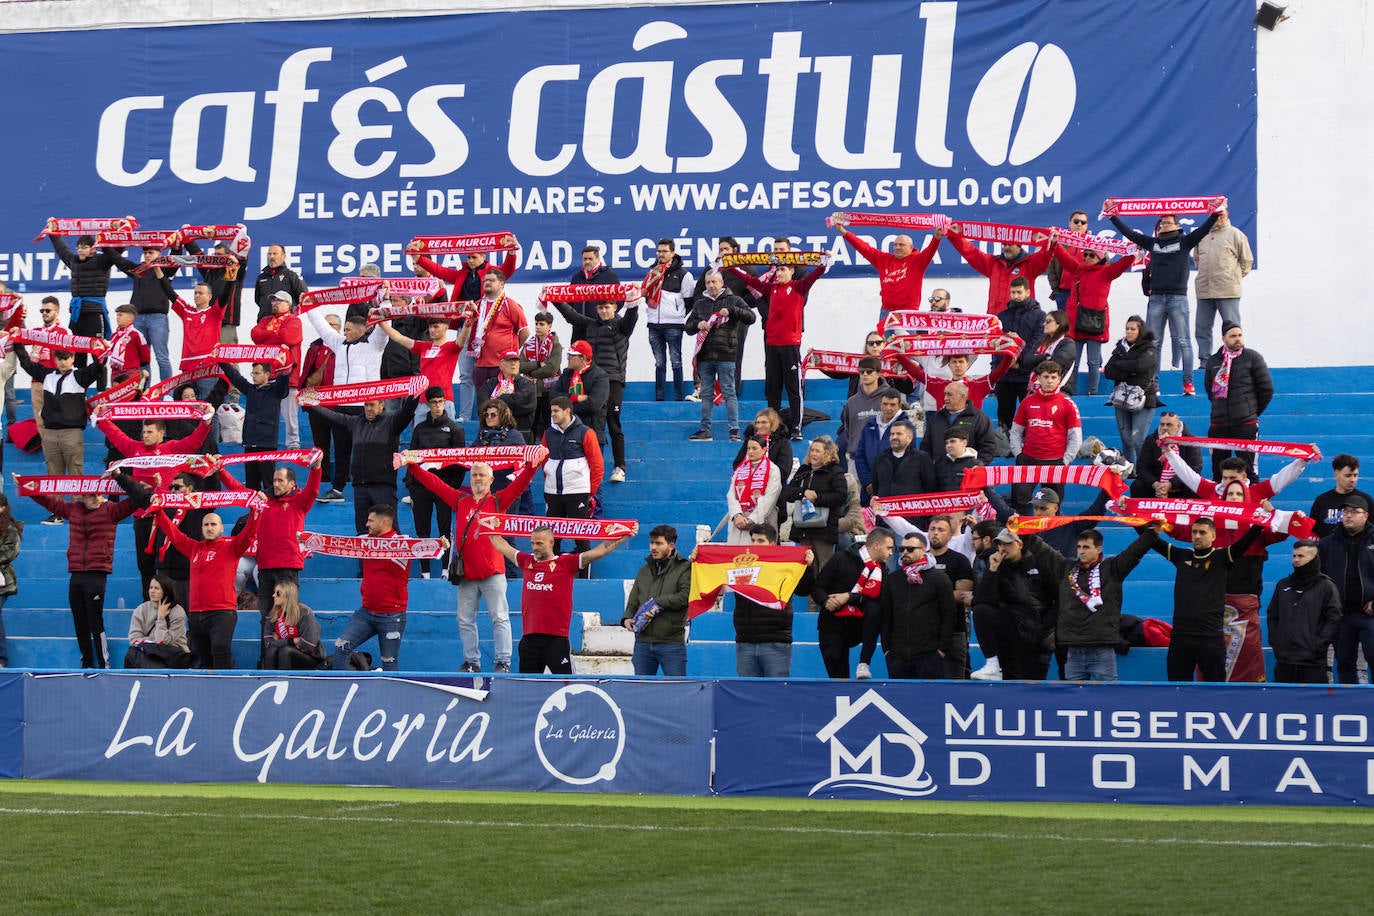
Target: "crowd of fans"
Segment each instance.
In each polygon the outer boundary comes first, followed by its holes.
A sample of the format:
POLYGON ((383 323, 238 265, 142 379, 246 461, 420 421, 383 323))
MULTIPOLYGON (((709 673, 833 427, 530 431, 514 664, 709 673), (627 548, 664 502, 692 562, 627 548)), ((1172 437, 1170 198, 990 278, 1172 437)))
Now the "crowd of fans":
MULTIPOLYGON (((427 295, 320 308, 277 244, 250 285, 247 236, 218 237, 209 257, 190 236, 175 239, 170 266, 158 248, 143 249, 140 265, 88 234, 71 250, 53 220, 47 235, 72 276, 67 328, 56 296, 43 297, 36 337, 9 347, 33 381, 34 416, 49 480, 82 475, 88 417, 108 438, 102 467, 124 497, 21 490, 69 530, 69 596, 82 667, 109 666, 102 611, 118 523, 132 515, 144 599, 132 616, 126 667, 227 668, 244 581, 256 591, 263 668, 371 668, 364 646, 375 637, 381 669, 399 670, 412 555, 424 578, 443 573, 457 584, 463 672, 481 670, 476 614, 483 602, 494 623, 494 670, 571 673, 572 581, 630 535, 581 542, 564 555, 551 527, 534 526, 528 553, 474 529, 485 513, 536 513, 528 485, 542 472, 546 518, 595 519, 605 484, 627 483, 623 406, 628 356, 642 318, 655 366, 655 398, 699 402, 700 422, 690 441, 712 440, 716 405, 739 452, 730 470, 723 527, 729 544, 804 546, 808 568, 798 591, 818 614, 819 649, 830 677, 849 678, 852 648, 860 647, 856 677, 867 678, 880 643, 891 678, 1045 679, 1116 680, 1119 649, 1159 638, 1159 628, 1122 613, 1126 579, 1151 549, 1173 566, 1176 583, 1168 659, 1170 680, 1263 680, 1258 634, 1265 547, 1295 533, 1292 574, 1273 585, 1266 616, 1279 681, 1326 682, 1330 646, 1339 682, 1354 683, 1359 649, 1374 651, 1374 535, 1354 456, 1335 456, 1336 486, 1304 514, 1276 510, 1270 501, 1320 455, 1315 447, 1263 481, 1248 450, 1275 390, 1262 355, 1246 346, 1239 304, 1251 250, 1220 204, 1191 232, 1168 212, 1147 235, 1112 217, 1139 252, 1118 257, 1082 238, 1088 215, 1075 210, 1067 227, 989 253, 971 243, 958 223, 938 222, 923 250, 898 234, 886 252, 853 232, 844 213, 832 221, 879 275, 879 319, 847 366, 826 370, 851 382, 834 434, 804 440, 804 310, 826 259, 781 258, 761 268, 739 263, 739 242, 721 238, 718 263, 696 278, 665 238, 646 277, 624 285, 590 245, 570 282, 602 291, 589 301, 548 300, 531 317, 505 290, 519 258, 511 245, 500 267, 478 252, 451 266, 411 248, 414 276, 435 281, 427 295), (343 502, 350 487, 357 535, 341 555, 359 557, 360 607, 331 644, 302 594, 305 519, 315 502, 343 502), (937 331, 905 330, 902 315, 962 315, 945 289, 923 290, 924 272, 944 239, 988 281, 992 336, 960 353, 922 352, 937 331), (1162 400, 1159 379, 1166 326, 1183 361, 1182 397, 1203 393, 1212 404, 1204 448, 1162 400), (1145 261, 1146 315, 1130 315, 1112 346, 1109 288, 1136 260, 1145 261), (738 412, 747 332, 762 326, 765 407, 744 427, 738 412), (1084 440, 1076 397, 1104 398, 1110 389, 1120 446, 1084 440), (442 538, 442 556, 381 553, 380 540, 398 538, 398 506, 410 503, 416 539, 442 538), (126 391, 119 402, 193 401, 176 419, 118 420, 101 392, 126 391), (320 392, 422 376, 424 385, 405 396, 343 403, 320 392), (1099 497, 1076 516, 1062 509, 1066 468, 1093 466, 1099 497), (168 497, 220 488, 249 509, 230 532, 217 512, 168 497), (220 356, 253 308, 252 344, 281 352, 243 369, 220 356), (513 463, 431 461, 430 450, 505 448, 521 456, 513 463), (1100 528, 1111 511, 1138 529, 1128 547, 1107 557, 1100 528), (109 325, 107 292, 114 269, 134 276, 134 292, 109 325), (513 647, 505 580, 521 574, 523 638, 513 647), (1194 380, 1187 283, 1195 264, 1197 307, 1194 335, 1204 375, 1194 380), (966 496, 955 511, 900 507, 931 494, 966 496), (1191 501, 1133 518, 1121 498, 1191 501), (171 282, 180 262, 200 273, 188 305, 171 282), (964 481, 1009 457, 1016 472, 982 487, 964 481), (231 442, 247 454, 241 482, 217 454, 231 442), (175 376, 168 315, 183 323, 175 376), (63 350, 60 335, 108 342, 63 350), (975 672, 968 659, 973 637, 987 662, 975 672), (301 409, 314 451, 301 451, 301 409), (1211 480, 1202 476, 1204 450, 1212 450, 1211 480), (303 316, 319 337, 305 347, 303 316), (572 332, 560 341, 553 310, 572 332), (1218 316, 1223 344, 1211 351, 1218 316)), ((679 552, 677 530, 657 525, 621 622, 635 633, 635 673, 685 675, 691 551, 679 552)), ((789 675, 793 615, 738 596, 733 602, 740 676, 789 675)), ((12 567, 23 526, 0 500, 0 604, 17 589, 12 567)))

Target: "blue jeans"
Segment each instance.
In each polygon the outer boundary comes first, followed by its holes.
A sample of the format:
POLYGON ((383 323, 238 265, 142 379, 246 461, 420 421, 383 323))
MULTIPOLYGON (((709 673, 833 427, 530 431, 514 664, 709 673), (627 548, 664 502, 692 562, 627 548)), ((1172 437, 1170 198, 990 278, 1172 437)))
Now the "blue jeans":
POLYGON ((1066 658, 1064 668, 1064 676, 1067 681, 1091 681, 1114 682, 1118 681, 1116 654, 1114 648, 1106 646, 1086 647, 1069 646, 1066 650, 1066 658))
POLYGON ((335 643, 335 650, 331 660, 333 671, 349 670, 350 654, 375 635, 378 640, 381 668, 386 671, 399 671, 398 655, 399 647, 406 623, 406 613, 378 615, 360 608, 352 616, 335 643))
POLYGON ((1088 376, 1086 389, 1083 393, 1090 396, 1094 396, 1098 394, 1100 371, 1102 365, 1101 342, 1094 340, 1075 341, 1077 347, 1072 373, 1076 377, 1085 352, 1087 353, 1088 376))
POLYGON ((651 643, 636 641, 633 652, 632 660, 635 676, 656 676, 661 666, 663 676, 685 677, 687 673, 687 662, 686 643, 651 643))
POLYGON ((725 404, 728 428, 732 432, 739 432, 739 417, 738 402, 735 390, 735 366, 733 361, 699 361, 697 367, 701 385, 701 428, 710 432, 714 388, 717 381, 720 385, 725 404))
POLYGON ((736 643, 736 659, 737 675, 741 677, 765 677, 782 678, 789 677, 792 648, 790 643, 770 642, 772 643, 736 643))
POLYGON ((164 313, 137 314, 134 321, 134 326, 146 339, 154 355, 159 371, 159 381, 165 380, 173 376, 168 347, 169 327, 168 315, 164 313))
POLYGON ((1190 379, 1194 366, 1192 341, 1188 333, 1189 312, 1187 295, 1153 294, 1149 297, 1146 318, 1147 327, 1155 336, 1158 348, 1157 366, 1162 365, 1162 356, 1164 349, 1164 329, 1167 322, 1175 347, 1182 350, 1182 368, 1185 380, 1190 379))
POLYGON ((1239 311, 1240 298, 1198 298, 1194 325, 1198 359, 1201 365, 1213 351, 1212 329, 1217 315, 1221 316, 1223 325, 1228 322, 1240 324, 1240 315, 1239 311))
POLYGON ((1120 408, 1115 410, 1116 419, 1124 456, 1133 464, 1137 462, 1140 450, 1150 430, 1156 408, 1144 408, 1138 412, 1133 414, 1120 408))
POLYGON ((683 386, 682 341, 685 327, 678 325, 657 325, 651 324, 647 326, 649 342, 655 365, 655 399, 661 401, 665 399, 667 368, 671 364, 674 383, 675 400, 682 400, 684 395, 683 386))
POLYGON ((472 419, 476 392, 476 387, 472 377, 475 371, 475 357, 468 355, 466 348, 458 359, 459 381, 459 409, 454 418, 461 422, 472 419))

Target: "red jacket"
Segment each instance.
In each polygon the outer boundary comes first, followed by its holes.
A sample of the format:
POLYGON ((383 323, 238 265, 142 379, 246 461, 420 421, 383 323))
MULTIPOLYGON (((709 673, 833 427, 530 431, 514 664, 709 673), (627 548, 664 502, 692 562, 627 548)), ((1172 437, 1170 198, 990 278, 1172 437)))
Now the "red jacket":
POLYGON ((852 233, 846 230, 842 235, 878 272, 880 284, 880 300, 883 308, 890 310, 918 310, 922 304, 922 291, 924 274, 939 247, 939 238, 934 236, 924 249, 914 251, 903 259, 869 245, 852 233))
POLYGON ((1031 298, 1035 299, 1035 278, 1044 273, 1054 253, 1052 246, 1047 246, 1033 253, 1009 262, 1003 257, 986 254, 965 240, 961 235, 951 230, 947 236, 956 249, 975 271, 989 278, 987 313, 996 315, 1004 310, 1009 299, 1010 282, 1014 277, 1023 276, 1031 283, 1031 298))
POLYGON ((138 507, 132 499, 124 499, 119 502, 105 502, 94 510, 89 510, 79 500, 67 501, 54 495, 36 494, 31 497, 48 511, 69 521, 69 545, 67 551, 68 572, 111 572, 113 549, 118 522, 137 511, 138 507))
MULTIPOLYGON (((199 450, 210 430, 210 423, 204 420, 191 435, 175 440, 166 440, 155 446, 150 447, 126 434, 112 421, 101 419, 95 424, 107 437, 118 452, 126 457, 139 457, 151 455, 178 454, 199 454, 199 450)), ((156 489, 162 485, 162 475, 157 471, 138 469, 130 473, 133 478, 156 489)))
POLYGON ((225 304, 215 303, 200 311, 193 310, 180 298, 171 304, 171 310, 183 320, 182 356, 179 365, 179 371, 184 372, 211 360, 214 348, 220 341, 219 335, 225 312, 225 304))
POLYGON ((301 381, 306 385, 321 386, 328 386, 334 384, 335 353, 327 347, 321 339, 317 339, 306 349, 301 370, 301 381), (310 382, 310 378, 317 370, 320 374, 320 379, 314 383, 310 382))
POLYGON ((800 279, 795 279, 786 283, 766 282, 738 268, 731 268, 751 289, 768 296, 768 319, 765 326, 765 344, 771 346, 796 346, 801 344, 804 328, 804 310, 810 287, 825 273, 826 265, 821 264, 800 279))
MULTIPOLYGON (((410 560, 376 559, 363 559, 362 564, 363 575, 360 587, 362 609, 381 615, 404 613, 408 605, 408 585, 410 560)), ((393 529, 390 533, 380 537, 404 537, 401 531, 393 529)))
MULTIPOLYGON (((258 569, 303 569, 304 557, 300 548, 298 535, 303 531, 305 516, 313 506, 319 491, 322 469, 318 467, 311 467, 304 489, 299 487, 285 497, 277 497, 267 492, 267 506, 262 510, 258 525, 258 547, 256 556, 258 569)), ((222 469, 219 476, 227 489, 245 490, 248 488, 222 469)))
POLYGON ((1081 257, 1081 252, 1061 246, 1056 242, 1052 247, 1064 268, 1064 277, 1072 276, 1070 294, 1065 307, 1069 323, 1068 336, 1075 340, 1095 340, 1102 342, 1109 342, 1110 319, 1108 299, 1112 282, 1130 268, 1134 262, 1134 257, 1121 257, 1107 265, 1100 262, 1088 267, 1081 257), (1091 308, 1105 311, 1103 330, 1098 336, 1086 336, 1075 331, 1079 301, 1086 303, 1091 308))
MULTIPOLYGON (((463 287, 469 276, 469 271, 466 265, 456 269, 443 266, 425 256, 417 256, 416 263, 435 277, 453 284, 452 301, 461 301, 463 287)), ((508 281, 516 269, 517 263, 516 253, 512 251, 507 254, 500 268, 508 281)), ((477 271, 479 286, 484 282, 486 274, 495 266, 487 259, 477 271)))
MULTIPOLYGON (((408 466, 411 474, 437 498, 454 510, 454 529, 451 540, 462 557, 465 579, 480 580, 505 572, 504 560, 493 545, 491 537, 478 534, 475 523, 469 524, 478 507, 472 495, 452 488, 436 475, 417 464, 408 466)), ((506 513, 532 481, 536 468, 526 464, 501 491, 490 493, 483 501, 480 511, 506 513)))
POLYGON ((156 513, 157 523, 173 546, 191 559, 191 573, 187 613, 194 613, 237 609, 237 597, 235 579, 239 558, 244 555, 256 536, 259 514, 253 512, 244 528, 236 535, 225 535, 213 541, 194 540, 185 534, 163 512, 156 513))
POLYGON ((289 383, 291 387, 300 387, 302 355, 301 351, 302 335, 302 322, 297 316, 287 313, 282 315, 275 314, 264 317, 251 329, 251 338, 255 344, 267 346, 285 345, 289 352, 289 363, 287 367, 291 373, 289 383))

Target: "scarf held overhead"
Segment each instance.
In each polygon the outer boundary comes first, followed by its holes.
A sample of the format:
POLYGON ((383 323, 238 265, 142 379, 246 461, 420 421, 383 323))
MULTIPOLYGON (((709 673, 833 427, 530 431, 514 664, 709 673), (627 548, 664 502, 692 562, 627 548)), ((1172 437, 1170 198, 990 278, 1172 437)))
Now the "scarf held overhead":
POLYGON ((520 247, 516 236, 507 230, 496 232, 456 235, 415 236, 407 246, 407 253, 424 255, 473 254, 516 251, 520 247))
MULTIPOLYGON (((859 374, 858 363, 865 355, 844 352, 812 349, 808 351, 803 361, 805 369, 841 374, 855 375, 859 374)), ((909 374, 891 359, 885 359, 882 363, 881 375, 894 378, 907 378, 909 374)))
POLYGON ((589 541, 600 540, 615 540, 630 537, 637 531, 638 524, 636 520, 553 518, 496 513, 483 514, 478 517, 475 533, 480 535, 510 537, 527 537, 536 527, 552 527, 555 537, 589 541))
POLYGON ((53 218, 48 220, 44 228, 32 241, 36 242, 47 236, 94 235, 109 230, 138 229, 138 220, 130 216, 118 218, 53 218))
POLYGON ((1182 445, 1193 445, 1201 448, 1251 452, 1266 455, 1285 457, 1310 461, 1316 459, 1317 451, 1315 446, 1308 444, 1271 441, 1200 437, 1174 437, 1167 441, 1182 445))
POLYGON ((18 492, 25 496, 40 494, 63 495, 115 495, 125 493, 112 478, 93 476, 69 476, 17 475, 16 480, 18 492))
POLYGON ((962 512, 966 512, 979 506, 985 499, 980 491, 951 491, 940 493, 933 493, 916 496, 886 497, 874 497, 869 504, 878 516, 919 517, 962 512))
POLYGON ((945 333, 966 335, 997 334, 1003 331, 1000 320, 995 316, 984 314, 972 314, 956 312, 921 312, 910 310, 891 311, 883 325, 884 332, 914 333, 945 333))
POLYGON ((493 446, 486 447, 442 448, 420 449, 393 455, 393 467, 397 469, 408 463, 419 463, 427 468, 460 465, 467 467, 483 462, 494 469, 518 467, 538 460, 541 450, 541 446, 493 446))
POLYGON ((1122 477, 1105 466, 1083 465, 1057 465, 1049 466, 1027 465, 1017 466, 1003 465, 999 466, 969 468, 965 470, 962 485, 965 490, 981 489, 988 486, 1002 486, 1039 483, 1070 484, 1096 487, 1106 492, 1113 499, 1120 497, 1128 488, 1122 477))
POLYGON ((1197 197, 1155 198, 1107 198, 1102 205, 1101 216, 1160 215, 1186 213, 1203 213, 1210 214, 1226 208, 1228 202, 1224 196, 1201 196, 1197 197))
POLYGON ((634 301, 641 298, 643 293, 641 284, 631 283, 607 284, 579 284, 563 283, 561 284, 548 284, 542 287, 538 297, 540 302, 604 302, 634 301))
POLYGON ((320 554, 350 558, 378 560, 393 560, 403 564, 413 559, 437 559, 443 554, 443 547, 440 539, 430 538, 348 536, 330 535, 304 531, 297 535, 304 554, 320 554))
POLYGON ((377 400, 418 397, 424 393, 429 384, 426 376, 418 375, 409 377, 386 380, 309 388, 299 392, 299 403, 303 406, 318 406, 355 405, 377 400))
MULTIPOLYGON (((932 231, 938 228, 946 228, 953 222, 948 216, 941 214, 890 214, 855 212, 846 212, 840 214, 849 227, 884 227, 923 231, 932 231)), ((833 216, 826 218, 826 227, 835 226, 833 216)))
POLYGON ((362 282, 354 284, 327 288, 303 293, 298 304, 298 313, 304 313, 319 307, 330 306, 349 306, 357 304, 378 302, 385 282, 378 278, 369 278, 371 282, 362 282))
POLYGON ((909 356, 946 356, 965 355, 970 356, 1020 350, 1019 339, 1007 334, 986 335, 938 334, 906 335, 891 338, 884 347, 883 355, 898 354, 909 356))

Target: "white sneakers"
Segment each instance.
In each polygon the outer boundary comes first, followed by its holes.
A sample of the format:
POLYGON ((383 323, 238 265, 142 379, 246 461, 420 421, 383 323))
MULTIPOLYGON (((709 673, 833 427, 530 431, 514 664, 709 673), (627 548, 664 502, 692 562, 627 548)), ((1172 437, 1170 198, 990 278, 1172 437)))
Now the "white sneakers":
POLYGON ((626 478, 625 470, 620 467, 616 467, 613 471, 610 477, 610 482, 617 483, 621 483, 625 482, 626 478))
POLYGON ((984 665, 979 669, 970 675, 971 679, 978 680, 993 681, 1002 679, 1002 672, 998 658, 994 656, 987 659, 984 665))
POLYGON ((868 664, 860 662, 857 666, 856 671, 856 680, 866 680, 872 678, 870 667, 868 664))

